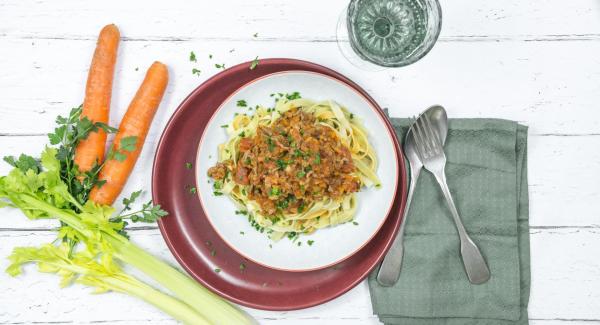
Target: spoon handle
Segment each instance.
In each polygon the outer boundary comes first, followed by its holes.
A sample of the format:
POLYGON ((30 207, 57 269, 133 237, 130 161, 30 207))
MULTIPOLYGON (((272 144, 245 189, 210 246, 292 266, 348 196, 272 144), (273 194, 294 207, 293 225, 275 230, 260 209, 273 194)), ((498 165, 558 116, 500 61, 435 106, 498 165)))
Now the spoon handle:
POLYGON ((377 273, 376 279, 379 284, 386 287, 393 286, 398 281, 402 265, 404 245, 403 244, 404 231, 407 217, 410 206, 416 185, 416 180, 418 179, 421 169, 411 166, 410 169, 411 175, 405 208, 403 214, 400 227, 397 235, 392 244, 391 248, 385 256, 377 273))
POLYGON ((476 244, 472 240, 468 234, 461 220, 446 181, 445 170, 441 168, 438 172, 434 173, 435 177, 441 188, 449 207, 456 225, 460 238, 461 250, 461 254, 466 273, 470 282, 474 284, 481 284, 487 282, 490 277, 490 272, 485 260, 476 244))

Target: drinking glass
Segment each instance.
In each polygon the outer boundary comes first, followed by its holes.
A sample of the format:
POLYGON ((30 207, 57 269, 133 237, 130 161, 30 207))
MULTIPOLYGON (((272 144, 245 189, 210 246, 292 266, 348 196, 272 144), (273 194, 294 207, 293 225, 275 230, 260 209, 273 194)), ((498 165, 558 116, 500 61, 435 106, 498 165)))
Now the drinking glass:
POLYGON ((442 19, 440 6, 438 0, 351 0, 347 8, 340 17, 337 28, 337 37, 339 48, 349 61, 358 66, 369 68, 370 64, 382 67, 401 67, 416 62, 428 53, 435 43, 440 33, 442 19))

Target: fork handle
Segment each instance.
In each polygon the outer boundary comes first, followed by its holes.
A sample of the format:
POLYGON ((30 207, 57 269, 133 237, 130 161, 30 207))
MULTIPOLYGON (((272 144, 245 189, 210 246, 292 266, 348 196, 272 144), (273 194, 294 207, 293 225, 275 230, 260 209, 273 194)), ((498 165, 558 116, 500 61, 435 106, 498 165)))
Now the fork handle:
POLYGON ((443 169, 438 173, 434 173, 435 177, 441 188, 449 207, 456 225, 460 237, 461 249, 461 254, 464 267, 470 282, 474 284, 481 284, 487 282, 490 277, 490 272, 485 260, 476 244, 472 240, 468 234, 461 220, 446 181, 445 170, 443 169))

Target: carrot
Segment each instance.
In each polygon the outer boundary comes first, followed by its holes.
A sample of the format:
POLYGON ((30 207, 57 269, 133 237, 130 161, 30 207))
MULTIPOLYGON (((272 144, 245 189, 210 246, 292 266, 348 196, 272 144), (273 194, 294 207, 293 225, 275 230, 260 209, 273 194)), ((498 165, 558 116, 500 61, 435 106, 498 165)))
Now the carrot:
MULTIPOLYGON (((97 122, 108 123, 113 79, 114 72, 120 35, 118 28, 112 24, 104 27, 100 32, 88 75, 85 96, 81 118, 86 117, 92 122, 97 122)), ((84 172, 89 171, 93 167, 95 163, 99 163, 104 159, 104 155, 107 135, 102 129, 97 131, 89 133, 87 138, 80 141, 76 148, 74 160, 80 171, 84 172)))
POLYGON ((103 167, 100 172, 98 179, 105 182, 101 187, 94 187, 90 193, 90 198, 94 203, 109 205, 113 203, 123 188, 138 158, 152 121, 165 91, 168 81, 168 71, 166 66, 159 62, 154 62, 148 70, 144 80, 137 92, 122 120, 114 140, 112 148, 108 155, 103 167))

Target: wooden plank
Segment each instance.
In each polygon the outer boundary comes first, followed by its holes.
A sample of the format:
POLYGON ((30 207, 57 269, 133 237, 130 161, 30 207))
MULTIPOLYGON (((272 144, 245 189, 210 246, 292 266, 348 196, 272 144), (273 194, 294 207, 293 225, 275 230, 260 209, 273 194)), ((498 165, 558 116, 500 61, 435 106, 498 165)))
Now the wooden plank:
MULTIPOLYGON (((393 116, 411 116, 433 104, 444 104, 452 117, 497 117, 521 121, 531 126, 531 132, 535 134, 598 134, 600 129, 600 117, 597 113, 597 95, 600 91, 600 83, 594 82, 600 75, 600 42, 574 41, 565 46, 565 42, 494 42, 484 43, 460 42, 438 43, 431 53, 418 63, 404 68, 368 72, 352 65, 345 60, 334 43, 309 43, 283 42, 274 47, 271 43, 257 42, 187 41, 183 42, 155 42, 140 41, 124 43, 120 51, 115 81, 111 120, 112 125, 117 124, 139 84, 146 68, 157 58, 170 66, 171 82, 152 132, 159 132, 170 115, 191 90, 220 70, 214 67, 215 63, 232 65, 259 57, 290 57, 314 61, 337 70, 359 83, 383 106, 389 108, 393 116), (195 51, 199 60, 197 64, 188 60, 190 50, 195 51), (203 71, 199 77, 192 74, 192 67, 203 71)), ((0 134, 37 134, 50 132, 55 115, 67 113, 69 107, 80 105, 82 101, 87 71, 94 44, 93 40, 14 40, 0 39, 0 69, 3 73, 0 83, 4 95, 0 99, 0 134)))
MULTIPOLYGON (((165 40, 198 39, 253 39, 253 34, 257 32, 261 40, 309 40, 330 41, 335 40, 335 30, 338 19, 348 2, 344 0, 329 1, 311 0, 293 2, 280 0, 259 2, 235 0, 211 2, 176 0, 167 2, 147 1, 143 5, 115 0, 104 1, 96 3, 86 3, 70 0, 55 1, 43 0, 8 0, 0 3, 0 36, 27 38, 95 38, 100 27, 109 22, 117 23, 129 39, 154 39, 165 40)), ((527 39, 562 38, 600 38, 599 3, 593 0, 577 0, 571 1, 549 0, 526 2, 517 0, 489 1, 455 0, 450 3, 442 1, 443 21, 442 38, 485 41, 508 38, 527 39)))
MULTIPOLYGON (((596 249, 600 243, 600 234, 597 230, 583 229, 564 229, 556 230, 532 229, 531 234, 532 266, 532 289, 529 316, 538 324, 554 324, 553 319, 572 320, 574 324, 580 321, 600 321, 600 310, 596 307, 600 302, 600 283, 595 280, 600 270, 600 260, 589 257, 596 256, 596 249)), ((3 293, 0 297, 0 323, 23 322, 64 322, 119 321, 123 322, 149 320, 161 322, 167 319, 165 315, 142 302, 120 294, 90 295, 88 289, 78 285, 59 290, 56 276, 38 273, 29 266, 24 276, 11 278, 2 272, 0 278, 3 293)), ((261 322, 273 323, 277 321, 296 322, 308 321, 320 323, 339 321, 375 323, 366 283, 362 283, 345 295, 326 304, 304 310, 288 312, 272 312, 247 309, 261 322)), ((53 237, 51 232, 29 231, 0 231, 0 257, 8 256, 14 246, 35 245, 51 241, 53 237)), ((175 263, 157 230, 131 232, 133 240, 144 248, 160 256, 170 262, 175 263)), ((8 262, 3 257, 0 262, 0 268, 4 269, 8 262)))
MULTIPOLYGON (((600 152, 589 148, 600 148, 600 136, 531 136, 529 146, 529 184, 531 219, 531 225, 535 227, 567 227, 580 226, 600 228, 598 220, 600 213, 600 193, 597 189, 597 181, 600 177, 600 152)), ((150 199, 152 161, 158 139, 155 132, 148 139, 132 175, 124 191, 125 195, 139 189, 145 189, 144 200, 150 199)), ((0 155, 16 155, 23 153, 37 156, 48 142, 44 136, 11 136, 9 137, 0 137, 0 155)), ((5 209, 0 220, 0 228, 16 229, 47 228, 56 224, 50 221, 30 221, 23 217, 19 211, 5 209)), ((0 175, 6 174, 10 169, 10 165, 0 162, 0 175)))

